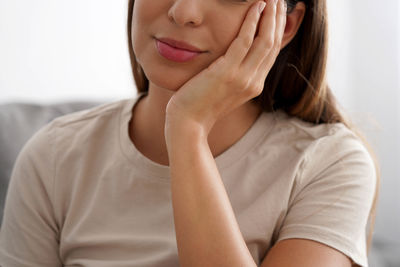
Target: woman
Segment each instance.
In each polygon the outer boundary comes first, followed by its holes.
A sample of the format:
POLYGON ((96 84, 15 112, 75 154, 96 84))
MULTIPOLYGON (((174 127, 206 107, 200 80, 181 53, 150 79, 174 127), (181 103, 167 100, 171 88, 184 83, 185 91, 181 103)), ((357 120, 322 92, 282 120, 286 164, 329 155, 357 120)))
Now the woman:
POLYGON ((283 0, 246 1, 224 0, 137 0, 129 2, 128 33, 133 72, 139 93, 134 99, 120 101, 58 118, 43 128, 29 141, 19 156, 11 178, 1 234, 1 266, 293 266, 367 266, 366 227, 374 212, 378 182, 374 162, 364 145, 340 114, 325 80, 326 50, 326 0, 288 1, 287 8, 283 0))

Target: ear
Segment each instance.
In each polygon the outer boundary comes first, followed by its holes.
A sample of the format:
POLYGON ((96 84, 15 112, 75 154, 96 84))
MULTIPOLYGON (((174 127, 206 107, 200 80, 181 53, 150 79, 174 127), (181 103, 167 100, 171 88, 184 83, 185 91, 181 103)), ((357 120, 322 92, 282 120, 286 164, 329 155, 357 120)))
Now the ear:
POLYGON ((286 45, 290 43, 291 41, 295 36, 303 20, 306 11, 306 7, 304 3, 299 1, 289 14, 287 14, 287 19, 284 33, 282 38, 281 49, 283 49, 286 45))

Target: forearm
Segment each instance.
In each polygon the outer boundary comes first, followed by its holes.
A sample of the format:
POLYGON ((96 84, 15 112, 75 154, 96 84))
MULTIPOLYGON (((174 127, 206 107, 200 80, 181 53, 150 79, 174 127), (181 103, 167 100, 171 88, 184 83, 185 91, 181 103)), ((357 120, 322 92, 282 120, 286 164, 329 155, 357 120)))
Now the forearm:
POLYGON ((227 194, 206 138, 192 129, 187 131, 179 131, 179 135, 172 135, 168 148, 171 176, 171 185, 174 219, 179 258, 181 266, 231 266, 256 266, 241 233, 227 194))

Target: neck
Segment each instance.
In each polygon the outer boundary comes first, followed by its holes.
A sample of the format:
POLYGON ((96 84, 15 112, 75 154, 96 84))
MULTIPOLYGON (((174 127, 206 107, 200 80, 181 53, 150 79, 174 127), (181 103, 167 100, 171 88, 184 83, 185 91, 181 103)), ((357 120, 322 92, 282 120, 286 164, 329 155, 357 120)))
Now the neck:
MULTIPOLYGON (((159 89, 153 88, 153 90, 149 90, 148 94, 139 100, 132 111, 132 117, 129 127, 129 134, 132 141, 138 150, 145 156, 151 160, 162 165, 169 165, 168 160, 168 154, 164 135, 165 115, 166 107, 174 92, 163 89, 159 89)), ((209 146, 214 158, 221 154, 240 139, 254 123, 262 111, 261 107, 251 102, 247 102, 224 117, 216 122, 209 134, 208 139, 209 146)))

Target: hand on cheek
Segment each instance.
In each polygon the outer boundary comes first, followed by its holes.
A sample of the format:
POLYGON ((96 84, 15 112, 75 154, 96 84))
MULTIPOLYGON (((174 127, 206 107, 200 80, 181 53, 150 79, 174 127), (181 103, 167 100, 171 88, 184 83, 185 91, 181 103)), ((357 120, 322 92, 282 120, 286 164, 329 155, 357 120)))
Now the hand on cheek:
POLYGON ((258 95, 262 92, 265 80, 280 51, 281 43, 286 23, 286 6, 283 0, 256 1, 250 8, 247 13, 238 35, 233 41, 224 55, 220 57, 209 66, 185 83, 173 96, 168 103, 166 111, 168 128, 186 124, 195 125, 207 135, 217 120, 258 95), (264 11, 260 14, 261 6, 265 5, 264 11))

